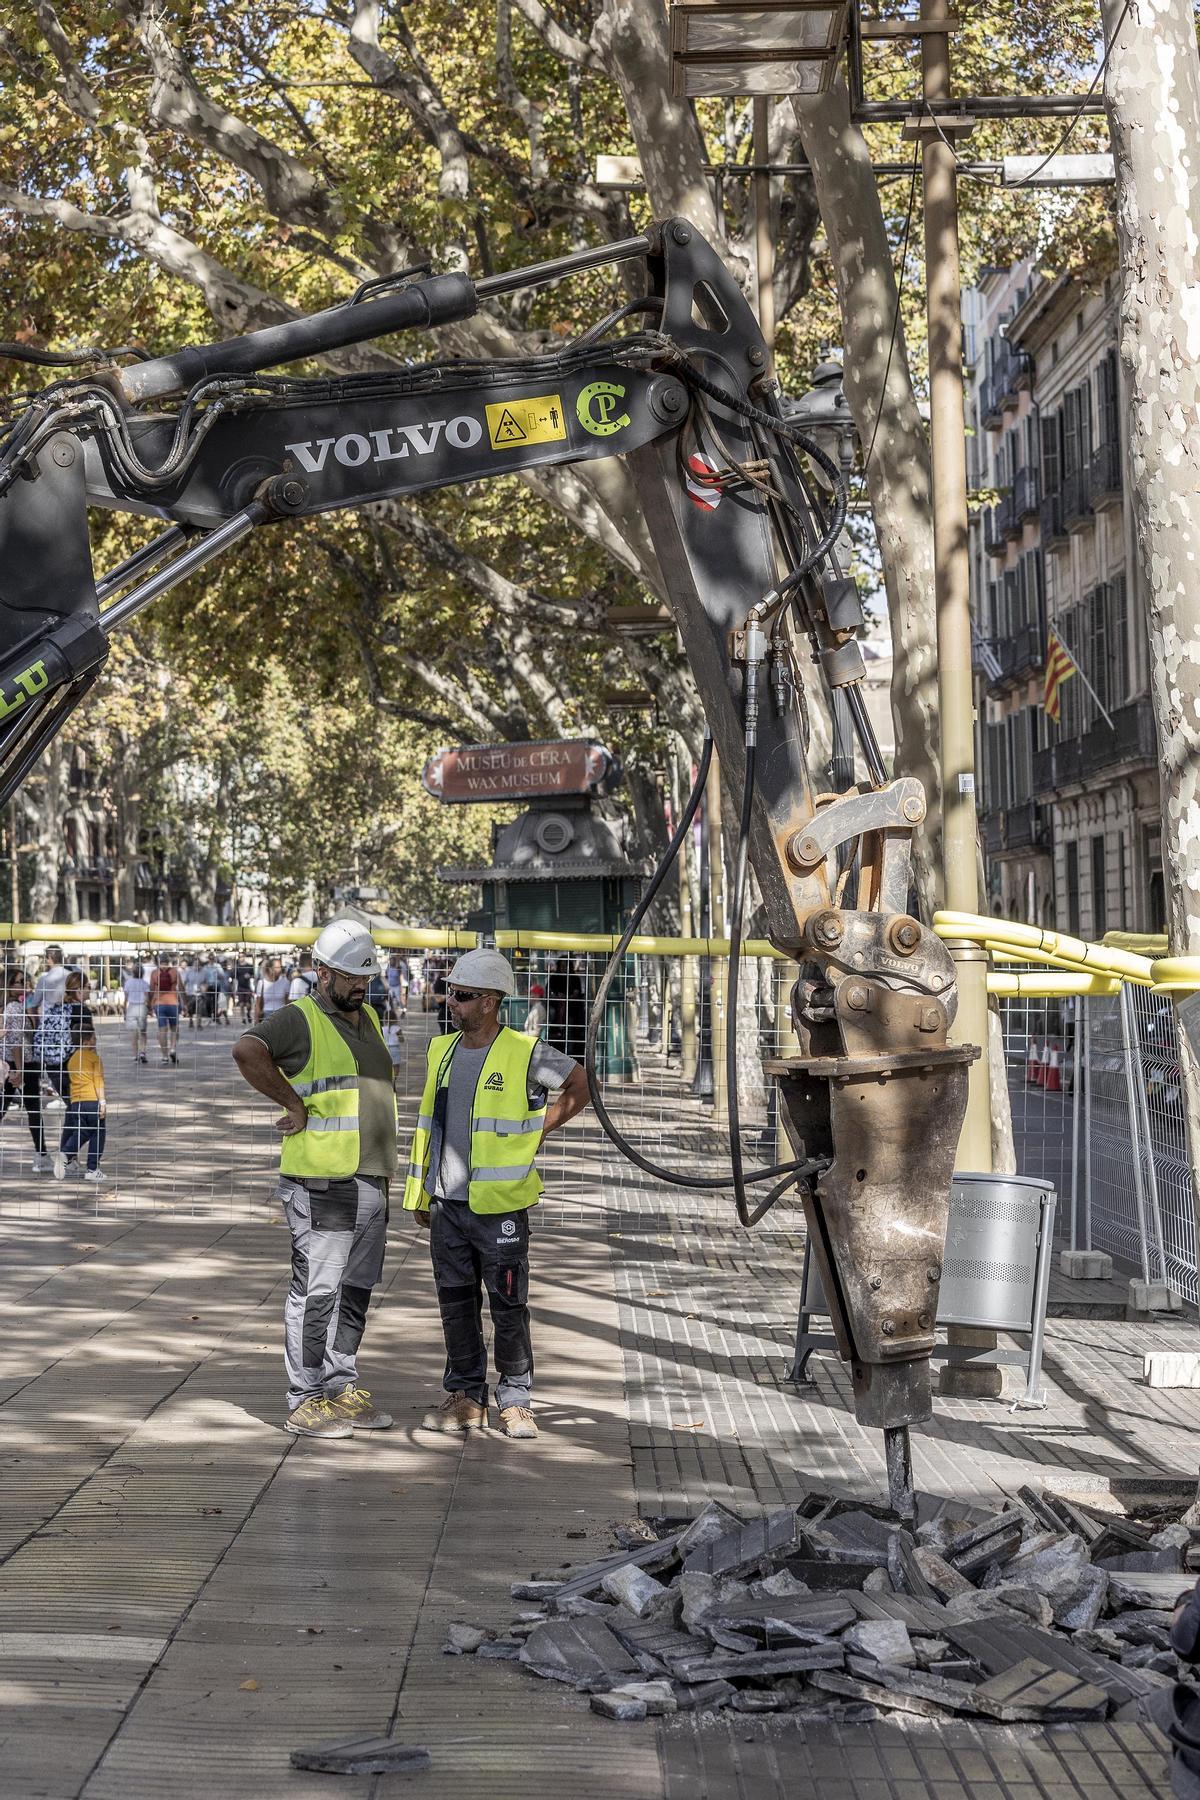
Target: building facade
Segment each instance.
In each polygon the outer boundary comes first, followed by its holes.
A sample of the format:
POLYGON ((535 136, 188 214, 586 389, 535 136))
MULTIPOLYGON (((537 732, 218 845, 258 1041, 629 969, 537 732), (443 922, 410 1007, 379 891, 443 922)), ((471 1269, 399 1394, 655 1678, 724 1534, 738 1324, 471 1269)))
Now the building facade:
POLYGON ((993 498, 972 520, 972 575, 979 701, 977 758, 989 909, 1093 939, 1112 929, 1159 930, 1164 920, 1159 776, 1149 677, 1145 597, 1123 469, 1122 435, 1123 389, 1117 349, 1117 285, 1114 277, 1095 289, 1068 277, 1041 277, 1024 264, 989 273, 970 297, 968 316, 973 356, 968 402, 973 485, 993 498), (1054 723, 1044 711, 1044 668, 1049 634, 1056 633, 1080 671, 1060 688, 1061 719, 1054 723))

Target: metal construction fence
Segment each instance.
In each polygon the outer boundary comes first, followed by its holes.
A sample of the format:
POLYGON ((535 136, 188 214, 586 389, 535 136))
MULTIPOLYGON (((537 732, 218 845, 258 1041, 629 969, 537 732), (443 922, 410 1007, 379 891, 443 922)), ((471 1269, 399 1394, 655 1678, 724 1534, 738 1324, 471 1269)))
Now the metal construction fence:
MULTIPOLYGON (((1126 1272, 1166 1283, 1188 1302, 1197 1299, 1192 1173, 1172 1000, 1149 985, 1138 958, 1135 976, 1099 967, 1100 946, 1078 946, 1088 959, 993 937, 992 990, 999 1016, 1017 1172, 1051 1180, 1059 1194, 1059 1234, 1064 1245, 1108 1251, 1126 1272)), ((161 1210, 234 1219, 274 1217, 275 1109, 243 1084, 229 1051, 254 1009, 237 991, 183 1013, 172 1063, 152 1014, 143 1037, 125 1016, 121 977, 163 948, 181 957, 293 958, 312 932, 256 931, 251 940, 194 927, 171 944, 172 927, 142 928, 139 941, 80 928, 42 926, 37 936, 65 943, 68 961, 87 972, 107 1092, 105 1183, 86 1183, 77 1159, 62 1177, 34 1165, 35 1128, 25 1083, 10 1081, 0 1132, 0 1214, 35 1216, 66 1206, 86 1213, 161 1210)), ((622 1133, 649 1159, 690 1175, 717 1176, 728 1166, 729 1099, 725 1078, 729 977, 728 944, 715 941, 638 939, 611 988, 597 1047, 597 1071, 608 1108, 622 1133)), ((746 1163, 768 1165, 786 1156, 773 1083, 762 1076, 763 1059, 796 1053, 787 1000, 796 969, 759 942, 742 959, 737 1021, 739 1126, 746 1163)), ((507 1008, 508 1023, 582 1060, 589 1011, 613 947, 608 940, 508 933, 497 940, 512 960, 518 990, 507 1008)), ((447 1026, 437 986, 457 951, 476 942, 466 933, 379 933, 406 957, 405 1010, 381 1006, 394 1065, 402 1135, 417 1115, 429 1039, 447 1026)), ((569 1221, 626 1187, 628 1167, 590 1110, 548 1141, 542 1153, 546 1225, 569 1221)), ((18 942, 7 945, 8 968, 38 969, 41 960, 18 942)), ((795 1229, 798 1198, 785 1196, 776 1223, 795 1229)), ((661 1188, 664 1205, 683 1204, 682 1190, 661 1188)))

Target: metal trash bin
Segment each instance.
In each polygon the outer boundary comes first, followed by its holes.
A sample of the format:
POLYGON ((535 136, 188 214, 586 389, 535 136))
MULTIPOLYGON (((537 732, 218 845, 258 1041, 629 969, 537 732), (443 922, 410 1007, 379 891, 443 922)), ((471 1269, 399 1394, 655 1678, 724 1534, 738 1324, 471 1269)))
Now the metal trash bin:
POLYGON ((1048 1182, 1025 1176, 959 1172, 954 1178, 937 1318, 939 1324, 1031 1332, 1038 1307, 1039 1251, 1047 1197, 1053 1206, 1054 1190, 1048 1182))
MULTIPOLYGON (((1052 1257, 1056 1191, 1050 1182, 1029 1176, 958 1172, 952 1184, 946 1246, 936 1322, 939 1327, 960 1326, 1031 1334, 1029 1351, 974 1351, 939 1344, 932 1358, 956 1363, 1016 1365, 1027 1369, 1027 1388, 1019 1404, 1038 1406, 1046 1404, 1041 1382, 1042 1351, 1052 1257)), ((837 1348, 833 1336, 809 1330, 811 1316, 829 1313, 819 1272, 806 1247, 792 1380, 801 1381, 813 1350, 837 1348)))

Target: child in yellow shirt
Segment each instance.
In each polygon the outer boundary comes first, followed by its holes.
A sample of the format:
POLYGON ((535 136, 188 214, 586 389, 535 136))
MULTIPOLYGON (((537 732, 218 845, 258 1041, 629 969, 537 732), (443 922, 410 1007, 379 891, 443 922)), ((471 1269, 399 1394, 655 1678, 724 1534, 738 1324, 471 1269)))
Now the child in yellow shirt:
POLYGON ((87 1147, 87 1166, 82 1178, 97 1185, 107 1185, 111 1178, 99 1167, 106 1140, 106 1107, 103 1066, 97 1050, 90 1044, 75 1050, 68 1063, 70 1101, 65 1117, 59 1151, 53 1158, 53 1174, 60 1179, 65 1178, 69 1164, 78 1170, 77 1154, 87 1147))

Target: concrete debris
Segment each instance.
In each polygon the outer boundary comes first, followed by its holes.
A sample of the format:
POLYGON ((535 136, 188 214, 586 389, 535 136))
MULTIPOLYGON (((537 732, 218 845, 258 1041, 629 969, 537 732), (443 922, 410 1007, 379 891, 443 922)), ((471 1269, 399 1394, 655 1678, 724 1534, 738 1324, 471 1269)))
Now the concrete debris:
POLYGON ((705 1544, 712 1543, 739 1529, 742 1522, 737 1515, 714 1501, 709 1501, 696 1519, 679 1534, 677 1549, 679 1554, 684 1559, 695 1549, 705 1544))
POLYGON ((915 1651, 906 1626, 899 1620, 858 1621, 844 1633, 842 1641, 846 1651, 897 1667, 912 1666, 916 1660, 915 1651))
POLYGON ((938 1721, 958 1717, 999 1724, 1053 1724, 1119 1717, 1177 1678, 1188 1682, 1170 1647, 1169 1613, 1195 1580, 1180 1564, 1200 1552, 1200 1534, 1179 1523, 1155 1530, 1119 1514, 1028 1487, 993 1515, 923 1495, 914 1534, 877 1509, 813 1489, 801 1505, 745 1520, 715 1501, 677 1531, 658 1521, 624 1521, 615 1533, 621 1549, 582 1568, 567 1568, 512 1586, 514 1598, 535 1603, 500 1636, 458 1620, 448 1627, 445 1653, 519 1661, 530 1673, 574 1687, 601 1717, 623 1722, 728 1708, 742 1715, 773 1714, 828 1727, 900 1712, 938 1721))
POLYGON ((667 1591, 659 1581, 636 1566, 623 1566, 603 1576, 600 1584, 603 1591, 626 1607, 639 1619, 645 1618, 656 1602, 663 1599, 667 1591))
POLYGON ((609 1691, 612 1696, 627 1696, 641 1702, 645 1707, 648 1716, 661 1716, 678 1711, 678 1700, 670 1680, 660 1679, 636 1683, 624 1683, 609 1691))
POLYGON ((647 1719, 648 1709, 644 1700, 610 1691, 591 1695, 590 1700, 591 1709, 602 1716, 624 1723, 639 1722, 647 1719))

